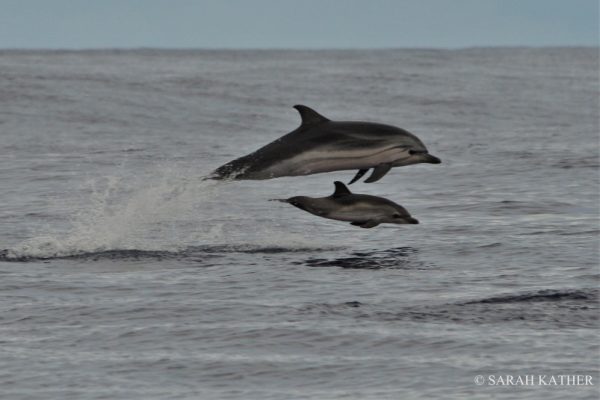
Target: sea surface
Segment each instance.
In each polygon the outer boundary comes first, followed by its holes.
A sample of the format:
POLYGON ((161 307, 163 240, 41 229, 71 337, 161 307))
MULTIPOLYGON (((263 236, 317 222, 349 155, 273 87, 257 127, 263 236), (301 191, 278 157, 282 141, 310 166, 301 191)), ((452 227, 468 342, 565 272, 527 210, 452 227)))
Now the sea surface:
POLYGON ((0 399, 315 399, 596 399, 599 393, 599 231, 599 57, 597 48, 477 48, 456 50, 232 51, 202 50, 0 51, 0 399), (353 183, 352 191, 386 197, 406 207, 420 225, 382 225, 368 230, 311 215, 288 205, 267 200, 298 195, 327 196, 333 192, 333 180, 350 181, 355 170, 263 181, 220 182, 203 180, 215 167, 254 150, 296 128, 300 120, 294 104, 306 104, 333 120, 365 120, 396 125, 415 133, 443 163, 395 168, 377 184, 353 183), (494 386, 489 377, 578 375, 593 376, 593 386, 494 386))

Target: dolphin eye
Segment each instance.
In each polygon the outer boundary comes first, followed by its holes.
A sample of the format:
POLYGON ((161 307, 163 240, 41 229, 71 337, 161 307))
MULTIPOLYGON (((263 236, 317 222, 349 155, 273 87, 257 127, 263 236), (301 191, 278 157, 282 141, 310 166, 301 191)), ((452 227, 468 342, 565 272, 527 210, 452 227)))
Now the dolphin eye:
POLYGON ((401 218, 401 215, 396 213, 397 214, 393 214, 393 218, 401 218))

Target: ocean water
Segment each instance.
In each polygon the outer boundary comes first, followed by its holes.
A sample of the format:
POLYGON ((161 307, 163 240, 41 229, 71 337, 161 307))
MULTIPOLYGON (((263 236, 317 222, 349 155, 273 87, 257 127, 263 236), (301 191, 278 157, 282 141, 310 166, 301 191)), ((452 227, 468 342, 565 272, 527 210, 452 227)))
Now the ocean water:
POLYGON ((454 50, 300 51, 0 51, 0 398, 13 399, 374 399, 467 398, 534 399, 597 398, 599 391, 599 55, 595 48, 458 49, 454 50), (333 180, 350 181, 354 171, 261 181, 219 182, 201 179, 215 168, 295 129, 300 121, 293 104, 307 104, 331 119, 376 121, 396 125, 415 133, 443 163, 395 168, 378 183, 352 185, 352 191, 386 197, 406 207, 421 225, 384 225, 368 230, 317 217, 271 199, 297 195, 326 196, 333 191, 333 180), (492 384, 490 376, 591 375, 593 386, 501 386, 492 384))

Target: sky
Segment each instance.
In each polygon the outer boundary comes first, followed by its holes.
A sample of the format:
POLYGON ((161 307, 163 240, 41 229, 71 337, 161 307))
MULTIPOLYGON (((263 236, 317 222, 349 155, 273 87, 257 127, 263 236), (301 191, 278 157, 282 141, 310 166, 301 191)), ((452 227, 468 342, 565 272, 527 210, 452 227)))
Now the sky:
POLYGON ((62 49, 101 48, 396 48, 458 48, 480 46, 599 46, 599 0, 0 0, 0 48, 39 48, 62 49))

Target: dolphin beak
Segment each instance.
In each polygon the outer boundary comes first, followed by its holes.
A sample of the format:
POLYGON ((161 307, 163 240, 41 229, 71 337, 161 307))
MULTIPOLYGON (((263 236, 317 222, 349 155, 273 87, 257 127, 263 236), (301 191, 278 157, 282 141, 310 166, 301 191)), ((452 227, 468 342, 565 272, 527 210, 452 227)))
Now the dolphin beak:
POLYGON ((424 159, 423 162, 427 163, 436 164, 440 164, 441 162, 442 161, 438 158, 430 154, 425 154, 423 155, 424 159))
POLYGON ((408 224, 419 224, 419 221, 417 219, 410 217, 406 218, 405 219, 408 224))

